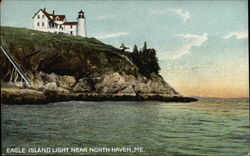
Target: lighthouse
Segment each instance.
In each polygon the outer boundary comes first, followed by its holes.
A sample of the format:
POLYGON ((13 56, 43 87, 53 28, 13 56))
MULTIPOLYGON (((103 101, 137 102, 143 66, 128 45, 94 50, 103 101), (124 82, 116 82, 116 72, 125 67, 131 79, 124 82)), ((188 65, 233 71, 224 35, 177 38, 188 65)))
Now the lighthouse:
POLYGON ((77 25, 77 35, 84 37, 87 37, 86 24, 86 20, 84 16, 84 12, 82 10, 78 12, 77 25))

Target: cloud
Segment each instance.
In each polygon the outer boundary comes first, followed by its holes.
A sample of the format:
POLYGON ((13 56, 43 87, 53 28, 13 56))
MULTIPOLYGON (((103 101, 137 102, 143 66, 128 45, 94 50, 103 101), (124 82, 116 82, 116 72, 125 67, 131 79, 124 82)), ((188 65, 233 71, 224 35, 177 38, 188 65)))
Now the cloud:
POLYGON ((108 15, 102 15, 93 17, 89 18, 92 20, 102 20, 112 18, 114 16, 108 15))
POLYGON ((115 32, 117 33, 112 33, 101 35, 95 36, 96 38, 101 39, 114 38, 116 38, 122 36, 128 35, 128 33, 126 32, 115 32))
POLYGON ((185 22, 191 18, 190 14, 189 12, 184 10, 181 8, 166 8, 162 9, 152 10, 151 13, 157 15, 169 15, 170 13, 174 13, 182 18, 185 22))
POLYGON ((236 37, 236 39, 241 39, 248 38, 248 32, 246 31, 240 31, 236 32, 232 32, 226 35, 222 36, 222 38, 227 39, 231 38, 232 37, 236 37))
POLYGON ((178 8, 171 8, 173 9, 168 9, 168 10, 173 12, 177 14, 182 17, 185 22, 189 19, 191 18, 189 12, 182 10, 184 9, 178 8))
POLYGON ((206 34, 201 35, 193 34, 184 34, 186 35, 182 34, 177 36, 180 37, 183 41, 184 42, 183 46, 176 51, 175 51, 173 55, 168 58, 171 59, 177 59, 191 52, 191 48, 194 47, 199 47, 203 45, 209 38, 208 39, 208 34, 204 33, 206 34))

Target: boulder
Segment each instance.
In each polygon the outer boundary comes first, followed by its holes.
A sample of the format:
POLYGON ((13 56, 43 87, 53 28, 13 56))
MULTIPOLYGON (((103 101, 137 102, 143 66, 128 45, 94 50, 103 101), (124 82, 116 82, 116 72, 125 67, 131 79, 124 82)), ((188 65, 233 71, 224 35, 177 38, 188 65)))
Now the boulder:
POLYGON ((39 74, 43 82, 44 81, 46 83, 57 82, 58 80, 58 75, 57 75, 54 73, 52 73, 48 74, 43 72, 39 72, 39 74))
POLYGON ((40 90, 38 89, 40 89, 44 87, 44 82, 42 80, 36 79, 35 79, 32 84, 32 88, 40 90))
POLYGON ((128 95, 126 94, 135 96, 136 94, 133 87, 135 84, 135 77, 131 75, 127 75, 126 73, 122 72, 121 74, 117 72, 113 73, 111 73, 107 75, 103 75, 102 80, 98 82, 95 86, 96 90, 99 92, 106 94, 126 95, 128 95))
POLYGON ((58 88, 57 84, 55 83, 57 82, 50 82, 52 83, 48 83, 45 85, 43 87, 44 90, 57 90, 58 88))
POLYGON ((79 79, 79 80, 76 84, 73 89, 74 92, 88 92, 93 90, 91 85, 88 81, 87 79, 81 78, 83 79, 79 79))
POLYGON ((74 76, 70 76, 66 75, 65 76, 61 76, 59 77, 57 82, 59 87, 67 89, 72 89, 73 85, 74 86, 76 82, 76 80, 74 76))

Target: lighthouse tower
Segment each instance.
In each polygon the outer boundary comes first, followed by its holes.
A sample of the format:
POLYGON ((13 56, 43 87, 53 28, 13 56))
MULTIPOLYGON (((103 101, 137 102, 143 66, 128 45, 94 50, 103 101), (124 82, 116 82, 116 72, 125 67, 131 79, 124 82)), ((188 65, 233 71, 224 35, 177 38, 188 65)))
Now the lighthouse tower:
POLYGON ((82 10, 78 12, 77 25, 77 35, 84 37, 87 37, 86 24, 86 20, 84 16, 84 12, 82 10))

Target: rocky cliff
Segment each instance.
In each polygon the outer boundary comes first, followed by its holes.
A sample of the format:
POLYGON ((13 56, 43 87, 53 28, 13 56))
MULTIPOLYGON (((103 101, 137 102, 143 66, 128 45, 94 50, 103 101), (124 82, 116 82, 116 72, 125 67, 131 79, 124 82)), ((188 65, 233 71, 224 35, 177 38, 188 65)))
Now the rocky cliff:
POLYGON ((2 94, 1 98, 4 103, 12 103, 16 104, 27 103, 45 103, 57 101, 78 100, 152 100, 175 101, 194 101, 194 98, 183 97, 170 86, 164 80, 159 74, 152 74, 148 78, 138 72, 138 67, 120 50, 112 46, 105 44, 94 38, 86 38, 48 33, 35 31, 21 28, 1 27, 1 44, 15 56, 26 70, 33 83, 31 87, 28 88, 21 85, 14 84, 5 84, 9 79, 11 71, 11 65, 3 54, 0 56, 2 71, 1 69, 2 94))

